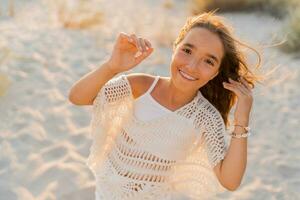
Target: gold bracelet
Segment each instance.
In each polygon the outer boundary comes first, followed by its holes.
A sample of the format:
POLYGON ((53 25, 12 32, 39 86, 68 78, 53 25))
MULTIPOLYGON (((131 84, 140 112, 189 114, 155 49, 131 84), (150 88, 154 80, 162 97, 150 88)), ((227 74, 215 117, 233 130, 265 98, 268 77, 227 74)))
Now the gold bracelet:
POLYGON ((244 128, 246 132, 250 131, 250 127, 248 126, 244 126, 236 124, 233 126, 238 126, 244 128))
POLYGON ((247 137, 251 135, 251 132, 247 131, 247 132, 240 134, 236 134, 238 133, 233 132, 230 134, 229 135, 235 138, 243 138, 247 137))

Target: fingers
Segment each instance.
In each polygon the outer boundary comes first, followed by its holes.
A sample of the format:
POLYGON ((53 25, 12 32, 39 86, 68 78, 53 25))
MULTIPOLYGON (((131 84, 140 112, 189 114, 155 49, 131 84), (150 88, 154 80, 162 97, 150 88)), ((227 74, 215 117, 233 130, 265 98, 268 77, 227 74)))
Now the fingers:
POLYGON ((242 83, 232 80, 230 77, 229 79, 230 84, 231 83, 243 93, 246 95, 250 92, 248 90, 242 83))
POLYGON ((143 38, 139 38, 139 42, 141 46, 143 52, 146 52, 148 50, 148 46, 146 50, 146 44, 143 38))
POLYGON ((223 83, 224 88, 225 88, 233 92, 237 95, 239 95, 243 94, 239 89, 232 84, 230 84, 226 82, 223 83))
POLYGON ((242 81, 241 82, 235 81, 230 78, 229 77, 229 81, 230 83, 225 82, 223 83, 224 87, 225 88, 230 90, 234 92, 238 95, 242 95, 241 94, 248 96, 251 96, 252 90, 251 92, 251 88, 248 83, 244 78, 238 79, 242 81))
POLYGON ((150 42, 146 39, 145 40, 145 41, 147 45, 148 48, 152 48, 152 46, 150 42))
POLYGON ((249 83, 244 79, 246 78, 241 77, 239 80, 243 83, 248 90, 252 90, 254 88, 250 87, 249 83))
POLYGON ((141 53, 139 50, 135 56, 136 59, 138 60, 142 60, 149 56, 153 51, 153 48, 151 48, 145 52, 141 53))
POLYGON ((126 40, 136 47, 137 49, 137 51, 134 57, 135 57, 136 61, 139 62, 146 58, 148 56, 153 52, 153 49, 151 43, 146 39, 139 37, 138 37, 134 34, 129 35, 125 34, 127 33, 121 32, 119 38, 122 39, 126 40))
POLYGON ((141 46, 139 42, 139 40, 136 36, 135 34, 131 34, 130 37, 133 41, 133 42, 138 50, 138 51, 142 52, 142 50, 141 46))
POLYGON ((140 37, 138 38, 135 34, 131 34, 131 36, 130 36, 133 40, 136 46, 141 53, 147 52, 148 50, 152 48, 151 43, 147 40, 140 37))
POLYGON ((133 41, 130 36, 123 32, 120 32, 119 36, 121 39, 125 39, 129 42, 134 44, 133 41))

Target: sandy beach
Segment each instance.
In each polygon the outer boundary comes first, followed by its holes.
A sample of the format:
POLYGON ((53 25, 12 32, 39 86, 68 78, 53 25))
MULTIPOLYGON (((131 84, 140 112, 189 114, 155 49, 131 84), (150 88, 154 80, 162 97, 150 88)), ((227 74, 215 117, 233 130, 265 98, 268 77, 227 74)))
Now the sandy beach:
MULTIPOLYGON (((169 77, 169 65, 172 53, 171 44, 189 14, 185 1, 173 1, 172 8, 167 9, 161 1, 139 1, 127 0, 125 4, 122 0, 101 1, 94 0, 86 4, 87 8, 101 12, 101 22, 88 29, 75 29, 63 27, 58 15, 59 6, 52 1, 15 1, 15 17, 8 17, 4 12, 7 1, 1 6, 0 27, 0 76, 6 91, 0 98, 0 200, 50 200, 54 199, 65 200, 94 200, 95 181, 92 173, 85 164, 92 141, 89 134, 91 115, 91 106, 74 106, 68 100, 68 92, 73 83, 85 74, 100 65, 109 55, 116 37, 120 31, 142 35, 150 40, 154 47, 154 52, 146 61, 127 73, 142 72, 169 77)), ((250 123, 253 135, 248 139, 248 165, 242 184, 238 190, 218 195, 218 199, 239 200, 265 200, 269 199, 288 200, 300 199, 299 189, 300 181, 300 133, 300 89, 300 60, 280 51, 275 47, 267 47, 276 42, 275 38, 280 36, 282 21, 261 13, 231 13, 221 14, 235 27, 236 35, 259 49, 263 56, 262 69, 268 71, 276 65, 277 69, 263 85, 257 85, 254 91, 254 104, 250 123)), ((67 20, 76 7, 76 0, 74 5, 68 5, 64 16, 67 20)), ((249 62, 256 63, 255 57, 251 54, 249 62)))

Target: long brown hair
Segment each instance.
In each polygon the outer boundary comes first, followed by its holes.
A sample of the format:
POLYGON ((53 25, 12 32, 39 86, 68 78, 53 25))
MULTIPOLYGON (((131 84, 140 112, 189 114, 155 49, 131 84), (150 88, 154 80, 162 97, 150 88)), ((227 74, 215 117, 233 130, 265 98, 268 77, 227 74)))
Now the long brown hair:
POLYGON ((204 97, 211 103, 215 106, 222 116, 223 119, 226 126, 230 125, 228 118, 229 113, 232 107, 237 101, 237 97, 232 91, 228 90, 223 87, 222 82, 228 82, 228 78, 232 78, 232 79, 237 81, 240 76, 244 77, 249 84, 254 88, 254 84, 262 78, 260 75, 256 74, 250 70, 244 55, 239 47, 243 46, 247 47, 252 50, 257 54, 258 58, 258 63, 256 67, 257 69, 261 63, 261 57, 259 52, 253 48, 237 39, 233 35, 233 28, 227 24, 225 24, 224 18, 221 17, 214 14, 215 11, 212 12, 208 12, 195 16, 189 17, 185 24, 180 31, 179 35, 173 44, 173 49, 175 50, 177 45, 182 41, 187 33, 193 28, 199 27, 208 29, 210 31, 218 35, 222 42, 224 47, 224 55, 220 66, 218 75, 213 79, 211 80, 205 85, 199 89, 204 97))

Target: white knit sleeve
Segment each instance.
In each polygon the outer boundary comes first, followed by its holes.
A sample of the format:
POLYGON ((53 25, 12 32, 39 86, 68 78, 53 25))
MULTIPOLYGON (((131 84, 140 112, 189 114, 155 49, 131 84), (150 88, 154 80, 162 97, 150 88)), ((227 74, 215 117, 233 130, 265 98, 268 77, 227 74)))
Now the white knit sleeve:
POLYGON ((123 74, 119 76, 109 80, 100 90, 97 95, 93 102, 93 112, 101 112, 106 105, 109 104, 114 104, 118 103, 127 97, 131 96, 132 94, 130 85, 128 80, 125 74, 123 74))
POLYGON ((220 113, 213 105, 209 104, 205 107, 206 111, 204 130, 204 134, 205 142, 207 150, 207 155, 211 166, 214 167, 222 160, 223 160, 226 154, 227 150, 226 142, 225 141, 226 129, 225 124, 222 117, 220 113))
POLYGON ((128 119, 128 115, 132 109, 132 93, 131 87, 126 75, 121 75, 108 81, 100 90, 95 98, 93 102, 92 111, 92 119, 90 125, 91 130, 90 133, 93 141, 87 163, 90 168, 95 172, 95 171, 102 161, 104 157, 104 153, 110 149, 111 143, 120 129, 122 124, 128 119))
POLYGON ((175 166, 173 175, 174 174, 170 180, 175 189, 181 193, 188 194, 189 199, 215 199, 214 194, 225 191, 212 169, 225 157, 227 146, 225 134, 226 132, 225 125, 219 111, 207 100, 202 97, 196 107, 194 122, 195 128, 199 134, 194 144, 196 144, 192 151, 182 163, 182 166, 175 166))

